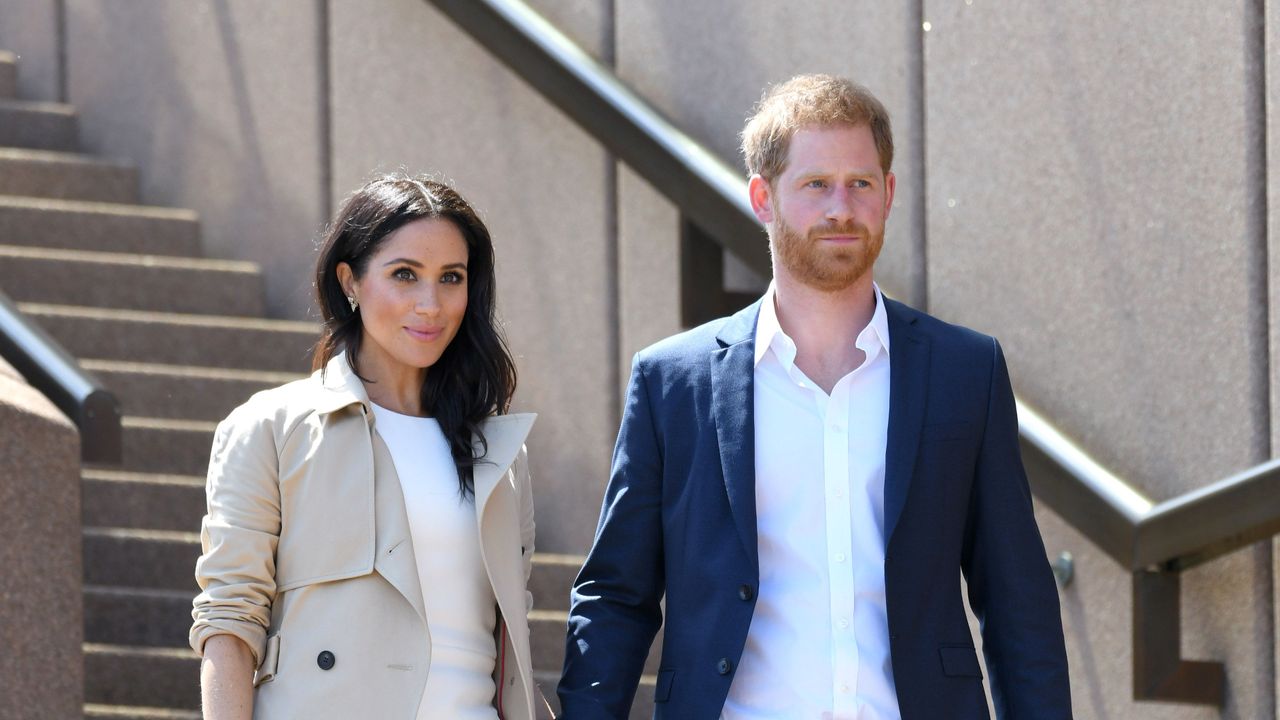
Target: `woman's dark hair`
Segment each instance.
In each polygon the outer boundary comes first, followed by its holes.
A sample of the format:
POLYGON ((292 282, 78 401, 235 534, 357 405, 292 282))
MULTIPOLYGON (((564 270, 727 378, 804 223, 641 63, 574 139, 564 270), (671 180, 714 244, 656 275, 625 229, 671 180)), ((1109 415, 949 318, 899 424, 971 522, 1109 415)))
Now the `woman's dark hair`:
POLYGON ((488 417, 506 412, 516 386, 515 365, 495 317, 496 284, 493 247, 490 233, 471 206, 451 187, 428 178, 388 175, 370 181, 347 200, 328 228, 316 269, 316 291, 324 325, 313 355, 313 370, 322 368, 338 353, 345 350, 351 369, 359 376, 356 362, 363 336, 360 312, 351 308, 337 276, 338 263, 348 263, 357 279, 364 275, 371 257, 390 234, 412 221, 437 218, 451 221, 461 232, 468 249, 466 314, 456 335, 427 374, 421 391, 422 409, 437 420, 449 444, 463 495, 474 492, 473 468, 487 454, 487 444, 479 425, 488 417))

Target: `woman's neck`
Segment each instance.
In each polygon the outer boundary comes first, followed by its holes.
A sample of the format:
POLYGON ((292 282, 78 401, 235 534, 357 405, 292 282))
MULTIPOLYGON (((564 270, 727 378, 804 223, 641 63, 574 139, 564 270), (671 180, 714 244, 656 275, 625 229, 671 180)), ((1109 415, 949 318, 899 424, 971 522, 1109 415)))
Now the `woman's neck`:
POLYGON ((364 387, 371 401, 380 406, 397 413, 413 416, 423 416, 421 394, 427 368, 415 368, 395 361, 379 348, 371 348, 367 341, 362 346, 356 358, 356 366, 359 374, 364 380, 364 387))

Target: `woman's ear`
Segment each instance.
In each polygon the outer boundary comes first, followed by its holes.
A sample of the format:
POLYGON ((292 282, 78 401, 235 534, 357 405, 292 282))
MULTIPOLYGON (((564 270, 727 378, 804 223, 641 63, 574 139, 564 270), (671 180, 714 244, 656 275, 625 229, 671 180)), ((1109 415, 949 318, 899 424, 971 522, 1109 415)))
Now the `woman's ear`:
POLYGON ((356 289, 356 284, 354 274, 350 265, 345 262, 339 262, 336 267, 336 275, 344 295, 348 297, 354 297, 356 289))

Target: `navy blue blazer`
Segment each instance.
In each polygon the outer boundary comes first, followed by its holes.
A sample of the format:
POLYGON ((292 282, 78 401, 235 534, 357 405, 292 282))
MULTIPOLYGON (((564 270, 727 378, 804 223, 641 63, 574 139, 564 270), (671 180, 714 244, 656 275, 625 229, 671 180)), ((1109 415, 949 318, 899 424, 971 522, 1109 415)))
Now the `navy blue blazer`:
MULTIPOLYGON (((595 543, 573 587, 564 670, 558 691, 565 720, 626 719, 651 642, 663 619, 660 602, 666 596, 665 628, 655 694, 655 718, 718 719, 744 645, 753 612, 758 573, 754 477, 754 336, 760 301, 738 313, 660 342, 636 355, 595 543)), ((1057 591, 1033 514, 1031 497, 1020 457, 1015 404, 1004 359, 997 341, 885 299, 890 341, 891 382, 885 470, 885 574, 892 669, 903 720, 965 720, 989 717, 981 676, 961 598, 961 572, 966 580, 970 604, 981 623, 990 684, 999 718, 1070 719, 1070 691, 1057 591)))

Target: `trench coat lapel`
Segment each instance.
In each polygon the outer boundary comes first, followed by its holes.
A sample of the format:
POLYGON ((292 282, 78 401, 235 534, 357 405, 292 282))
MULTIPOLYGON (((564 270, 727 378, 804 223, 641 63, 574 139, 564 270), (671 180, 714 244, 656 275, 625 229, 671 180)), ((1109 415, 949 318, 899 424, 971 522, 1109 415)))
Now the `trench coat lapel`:
POLYGON ((890 339, 890 398, 886 449, 884 502, 886 547, 891 539, 906 502, 917 455, 927 399, 930 346, 928 339, 915 326, 915 317, 900 303, 885 299, 890 339))
POLYGON ((532 412, 491 417, 483 423, 483 432, 488 446, 484 460, 474 468, 473 473, 477 521, 483 524, 483 515, 486 504, 523 446, 537 416, 532 412))
POLYGON ((757 530, 755 492, 754 407, 754 335, 760 300, 730 317, 716 338, 723 346, 713 353, 711 359, 711 413, 718 444, 723 476, 732 516, 745 551, 753 566, 758 568, 757 530))
POLYGON ((371 434, 374 456, 376 552, 374 569, 401 593, 425 622, 425 609, 402 488, 389 450, 377 432, 371 434))

